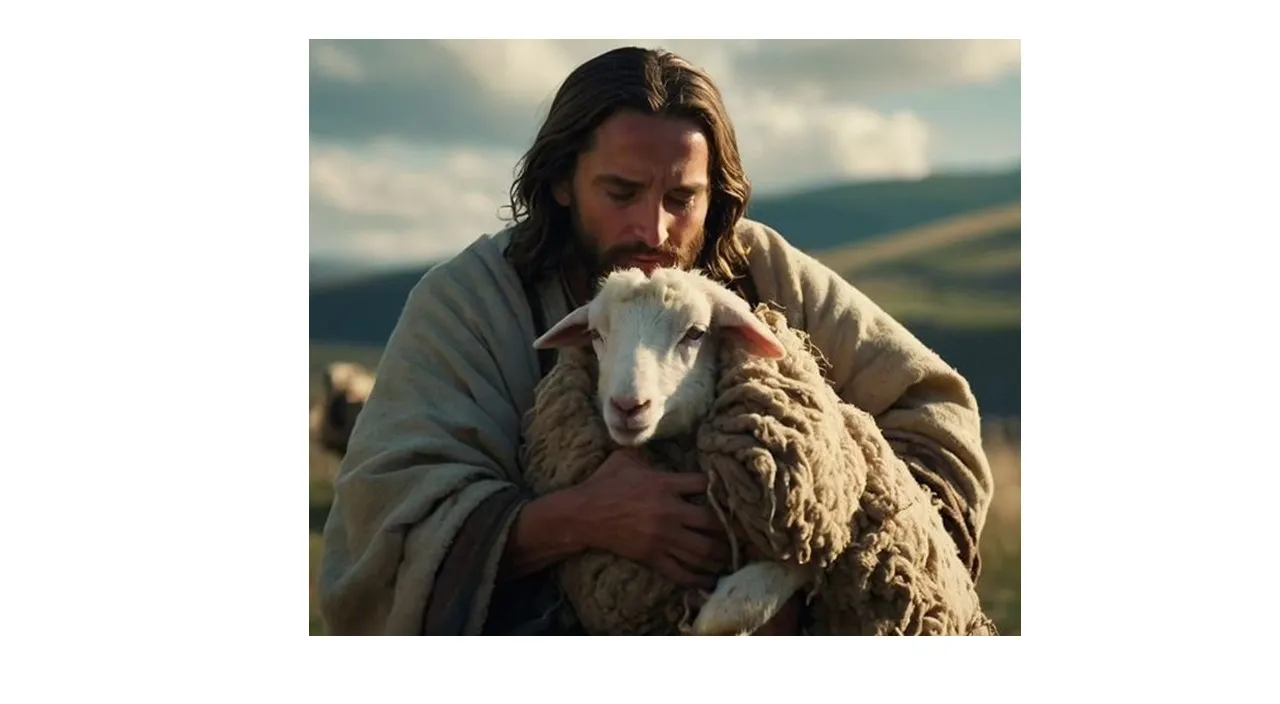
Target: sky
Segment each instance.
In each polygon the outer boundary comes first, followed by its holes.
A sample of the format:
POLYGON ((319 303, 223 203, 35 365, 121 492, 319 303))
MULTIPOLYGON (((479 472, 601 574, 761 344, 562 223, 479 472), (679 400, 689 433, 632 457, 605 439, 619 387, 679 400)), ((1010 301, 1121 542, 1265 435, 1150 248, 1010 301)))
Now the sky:
POLYGON ((653 40, 312 40, 310 60, 310 246, 312 258, 382 266, 434 260, 454 254, 481 235, 499 231, 518 159, 529 145, 560 83, 577 64, 617 46, 633 45, 668 48, 707 70, 720 88, 738 135, 744 165, 757 197, 839 181, 921 177, 935 172, 1010 167, 1020 160, 1021 93, 1019 40, 653 40))

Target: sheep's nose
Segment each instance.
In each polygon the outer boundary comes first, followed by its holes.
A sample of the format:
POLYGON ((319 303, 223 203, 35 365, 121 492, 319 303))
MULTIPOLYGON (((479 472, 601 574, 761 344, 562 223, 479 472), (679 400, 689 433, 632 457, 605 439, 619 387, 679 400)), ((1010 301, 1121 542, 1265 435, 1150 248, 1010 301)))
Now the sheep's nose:
POLYGON ((615 409, 624 414, 631 415, 638 413, 644 410, 649 404, 649 400, 641 401, 633 397, 614 397, 611 401, 615 409))

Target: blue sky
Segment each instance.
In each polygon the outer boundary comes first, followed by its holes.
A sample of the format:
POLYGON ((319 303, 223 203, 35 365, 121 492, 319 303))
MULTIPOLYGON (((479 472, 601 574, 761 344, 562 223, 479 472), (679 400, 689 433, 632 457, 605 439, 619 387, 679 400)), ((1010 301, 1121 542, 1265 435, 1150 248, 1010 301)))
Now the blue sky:
POLYGON ((1016 40, 735 41, 657 40, 314 40, 310 60, 311 254, 315 257, 382 264, 429 260, 453 254, 478 236, 502 228, 498 209, 504 205, 516 161, 531 139, 560 81, 579 63, 614 46, 665 46, 707 69, 720 87, 738 132, 744 163, 758 195, 765 195, 840 180, 919 177, 939 171, 1006 167, 1019 161, 1021 112, 1020 43, 1016 40))

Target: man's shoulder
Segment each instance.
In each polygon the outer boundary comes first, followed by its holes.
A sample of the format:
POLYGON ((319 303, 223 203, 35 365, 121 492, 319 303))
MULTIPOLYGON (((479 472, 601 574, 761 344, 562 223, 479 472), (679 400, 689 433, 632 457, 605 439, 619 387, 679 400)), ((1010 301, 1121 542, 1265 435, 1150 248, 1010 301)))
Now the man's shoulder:
POLYGON ((778 229, 761 221, 743 217, 735 227, 737 235, 747 251, 748 258, 754 268, 761 267, 772 268, 784 262, 794 259, 794 255, 798 252, 778 229))
POLYGON ((786 239, 777 229, 759 220, 744 217, 739 219, 735 227, 738 234, 748 245, 755 246, 776 247, 782 244, 786 244, 786 239))
POLYGON ((524 303, 524 293, 517 274, 505 255, 505 246, 509 233, 504 229, 494 234, 480 235, 460 251, 429 266, 409 291, 403 305, 401 317, 421 325, 450 325, 463 321, 477 336, 488 336, 493 330, 506 329, 512 315, 519 316, 524 303))
POLYGON ((501 283, 507 283, 518 278, 514 269, 506 258, 505 249, 511 233, 509 227, 495 233, 479 235, 460 251, 442 259, 428 268, 414 287, 415 294, 432 293, 455 287, 463 287, 475 293, 477 286, 488 288, 501 283))

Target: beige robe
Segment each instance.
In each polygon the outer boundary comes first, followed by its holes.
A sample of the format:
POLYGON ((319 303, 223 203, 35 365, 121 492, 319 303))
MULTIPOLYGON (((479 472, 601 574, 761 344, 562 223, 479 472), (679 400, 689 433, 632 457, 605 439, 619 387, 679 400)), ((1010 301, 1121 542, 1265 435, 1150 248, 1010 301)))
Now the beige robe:
MULTIPOLYGON (((520 484, 518 453, 522 415, 531 407, 540 372, 534 347, 535 324, 518 276, 502 255, 511 231, 480 238, 458 256, 429 270, 411 292, 377 369, 377 382, 355 427, 335 485, 335 498, 325 532, 319 587, 321 612, 329 634, 480 634, 503 618, 526 619, 547 605, 532 602, 531 581, 507 584, 496 593, 494 579, 510 525, 530 495, 520 484)), ((852 285, 760 223, 745 220, 739 226, 751 248, 750 271, 759 297, 784 311, 791 326, 806 330, 831 366, 830 379, 842 399, 875 415, 885 436, 919 481, 940 499, 944 522, 976 580, 980 568, 977 547, 993 491, 991 471, 982 449, 978 407, 966 380, 852 285)), ((553 324, 575 306, 558 280, 539 289, 546 324, 553 324)))

